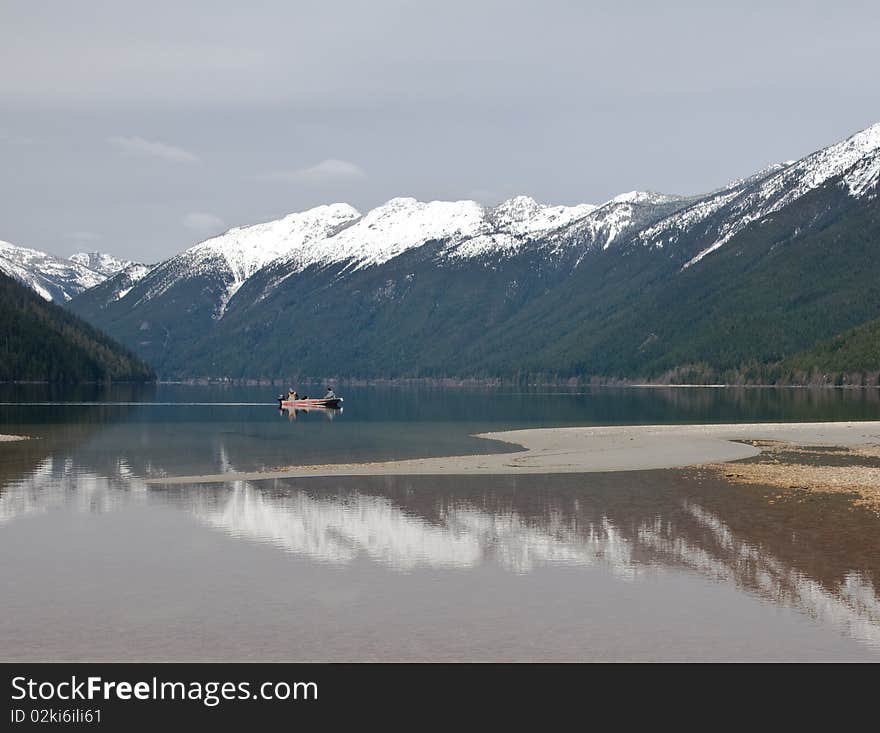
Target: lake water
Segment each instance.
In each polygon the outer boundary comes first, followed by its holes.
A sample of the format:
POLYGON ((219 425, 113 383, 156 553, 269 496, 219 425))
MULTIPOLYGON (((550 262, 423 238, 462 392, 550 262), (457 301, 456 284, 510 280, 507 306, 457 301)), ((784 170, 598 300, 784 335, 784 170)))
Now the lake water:
POLYGON ((771 503, 762 487, 733 487, 685 470, 559 476, 314 478, 167 487, 145 485, 144 478, 260 469, 293 464, 398 458, 509 450, 509 446, 468 437, 478 431, 561 425, 879 419, 878 391, 739 389, 593 389, 577 393, 347 387, 342 413, 280 414, 273 401, 278 387, 160 387, 62 390, 40 386, 0 387, 0 433, 25 433, 35 440, 0 444, 0 660, 880 660, 880 518, 850 508, 842 497, 819 497, 815 501, 771 503))

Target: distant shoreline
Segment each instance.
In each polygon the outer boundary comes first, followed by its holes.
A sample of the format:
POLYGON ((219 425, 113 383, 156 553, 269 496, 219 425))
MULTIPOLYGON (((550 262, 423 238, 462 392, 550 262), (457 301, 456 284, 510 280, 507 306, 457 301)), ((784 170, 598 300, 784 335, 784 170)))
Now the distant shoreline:
POLYGON ((322 379, 299 377, 267 379, 243 378, 197 378, 181 380, 158 380, 153 384, 195 386, 250 386, 283 387, 291 384, 312 385, 329 384, 356 387, 415 387, 419 386, 449 388, 513 388, 528 389, 561 388, 580 390, 597 388, 654 389, 738 389, 859 390, 879 390, 880 385, 835 384, 831 383, 815 384, 731 384, 669 383, 614 381, 588 382, 575 382, 571 381, 522 383, 505 380, 404 378, 396 379, 366 379, 331 377, 322 379))
POLYGON ((32 380, 0 380, 0 385, 42 385, 60 387, 94 386, 133 385, 141 386, 158 384, 159 380, 120 380, 102 381, 104 380, 70 381, 32 380))
POLYGON ((600 389, 784 389, 811 390, 880 390, 880 384, 795 383, 787 384, 747 383, 673 383, 608 379, 582 380, 573 379, 569 380, 525 383, 507 379, 447 378, 354 378, 332 377, 320 378, 302 377, 251 378, 204 377, 184 379, 159 379, 148 381, 115 380, 111 382, 95 381, 61 382, 42 380, 0 380, 0 385, 14 386, 91 387, 176 385, 191 386, 250 386, 283 387, 293 384, 306 385, 322 385, 329 384, 354 387, 417 387, 498 389, 503 388, 536 389, 556 388, 573 390, 600 389))

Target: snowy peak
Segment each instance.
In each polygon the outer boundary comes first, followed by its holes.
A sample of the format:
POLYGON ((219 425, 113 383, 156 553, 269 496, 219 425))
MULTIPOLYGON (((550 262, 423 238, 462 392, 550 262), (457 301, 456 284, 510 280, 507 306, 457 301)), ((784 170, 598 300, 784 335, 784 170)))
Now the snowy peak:
POLYGON ((343 227, 360 218, 360 213, 348 204, 339 203, 319 206, 303 212, 293 213, 274 221, 231 229, 223 234, 196 245, 183 254, 192 260, 223 258, 235 282, 241 283, 268 263, 283 257, 308 257, 308 252, 314 243, 322 241, 343 227))
POLYGON ((632 191, 617 196, 588 212, 586 216, 577 221, 564 232, 565 240, 578 240, 583 246, 600 248, 606 250, 649 225, 653 222, 685 206, 690 199, 683 197, 652 192, 632 191))
POLYGON ((654 192, 633 190, 629 192, 623 193, 616 196, 602 206, 617 204, 627 204, 658 205, 673 202, 682 198, 682 197, 654 192))
POLYGON ((863 196, 869 187, 877 183, 880 172, 880 123, 876 123, 841 142, 811 155, 792 168, 802 170, 800 182, 802 186, 817 187, 832 177, 842 175, 842 183, 852 196, 863 196))
POLYGON ((274 221, 233 228, 223 234, 204 241, 157 266, 144 280, 146 284, 145 292, 139 292, 139 300, 147 301, 158 297, 180 282, 204 276, 215 280, 222 293, 216 307, 215 317, 222 317, 228 303, 248 278, 270 263, 280 260, 307 261, 327 238, 360 218, 360 213, 349 204, 321 205, 306 211, 293 213, 274 221))
POLYGON ((491 211, 498 222, 525 222, 532 219, 541 212, 542 206, 532 197, 525 195, 518 195, 499 204, 491 211))
POLYGON ((348 263, 351 270, 379 265, 412 249, 433 241, 445 243, 442 256, 448 258, 470 258, 487 254, 512 251, 531 237, 560 229, 585 216, 597 207, 589 204, 574 206, 549 206, 540 204, 530 197, 519 195, 489 210, 472 200, 423 202, 411 197, 394 198, 321 241, 316 241, 289 256, 287 263, 295 272, 316 264, 348 263))
POLYGON ((852 196, 862 196, 872 183, 876 183, 880 167, 880 122, 836 144, 815 152, 784 168, 775 175, 766 179, 748 199, 772 200, 773 209, 777 210, 793 200, 837 177, 841 177, 841 183, 852 196))
POLYGON ((108 280, 108 284, 112 284, 113 292, 109 299, 111 301, 115 301, 125 297, 132 288, 152 270, 151 266, 136 263, 132 263, 121 270, 108 280))
POLYGON ((257 272, 270 266, 275 269, 269 287, 277 287, 289 277, 312 266, 344 265, 347 273, 382 264, 408 251, 430 242, 442 243, 441 258, 470 258, 493 253, 510 254, 530 240, 562 229, 587 216, 597 208, 593 205, 563 206, 541 205, 528 196, 517 196, 489 210, 472 200, 423 202, 411 197, 394 198, 362 215, 348 204, 335 203, 288 215, 278 220, 233 229, 198 244, 160 265, 145 280, 145 287, 138 289, 138 300, 152 300, 183 280, 204 276, 214 279, 223 292, 215 312, 216 317, 222 317, 228 304, 244 283, 257 272))
POLYGON ((474 201, 441 201, 421 202, 413 198, 394 198, 383 205, 371 210, 358 222, 338 233, 325 243, 325 251, 319 262, 352 261, 354 270, 383 263, 414 247, 420 246, 430 241, 457 240, 472 236, 480 230, 484 220, 484 208, 474 201))
POLYGON ((837 178, 848 194, 856 198, 877 196, 878 182, 880 178, 880 122, 836 144, 815 152, 789 165, 781 165, 776 173, 771 170, 751 187, 746 187, 723 204, 727 207, 726 219, 711 242, 684 266, 689 267, 722 246, 752 222, 778 211, 810 192, 837 178))
POLYGON ((503 202, 492 209, 484 209, 482 219, 474 231, 464 236, 451 238, 442 252, 441 257, 446 259, 463 260, 481 257, 508 257, 514 255, 528 245, 557 234, 573 224, 589 216, 597 207, 591 203, 571 206, 541 204, 529 196, 520 195, 503 202))
POLYGON ((560 206, 542 205, 529 196, 517 196, 500 204, 490 212, 489 221, 502 231, 517 235, 528 235, 562 228, 594 211, 597 207, 591 204, 582 204, 574 206, 560 206))
POLYGON ((81 292, 103 281, 107 277, 78 262, 58 257, 45 252, 15 245, 4 241, 0 241, 0 271, 16 279, 49 301, 65 302, 81 292))
POLYGON ((211 273, 226 280, 226 293, 217 313, 221 316, 229 300, 254 273, 270 265, 279 269, 280 274, 271 281, 275 287, 292 275, 313 266, 344 265, 349 272, 383 264, 407 251, 431 242, 441 243, 440 260, 512 255, 528 243, 557 234, 605 209, 597 227, 607 229, 608 242, 642 217, 638 213, 679 199, 659 194, 632 191, 601 207, 590 204, 567 206, 541 204, 529 196, 519 195, 489 209, 472 200, 423 202, 411 197, 396 197, 362 215, 348 204, 338 203, 291 214, 274 221, 234 229, 198 244, 159 267, 149 286, 148 299, 161 294, 181 278, 211 273))
POLYGON ((686 200, 682 207, 640 231, 639 238, 643 244, 660 248, 678 242, 683 235, 694 230, 734 201, 752 186, 786 166, 779 164, 771 166, 752 176, 736 180, 722 188, 705 195, 686 200))
POLYGON ((88 268, 107 277, 111 276, 124 269, 130 265, 135 264, 130 261, 120 259, 112 255, 95 251, 96 252, 81 252, 71 255, 69 259, 73 262, 88 268))

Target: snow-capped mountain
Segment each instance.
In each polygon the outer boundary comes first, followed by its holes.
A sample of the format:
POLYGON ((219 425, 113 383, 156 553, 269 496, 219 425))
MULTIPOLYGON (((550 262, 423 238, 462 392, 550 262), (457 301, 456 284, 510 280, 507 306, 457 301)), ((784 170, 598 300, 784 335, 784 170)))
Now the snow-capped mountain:
POLYGON ((564 245, 573 240, 590 243, 592 247, 606 250, 659 219, 679 210, 692 199, 685 197, 649 192, 632 191, 617 196, 596 208, 588 215, 563 232, 563 237, 557 237, 556 241, 564 245))
POLYGON ((131 265, 136 263, 121 259, 109 254, 94 251, 92 252, 82 252, 76 253, 70 256, 70 260, 86 267, 107 277, 111 276, 131 265))
POLYGON ((0 270, 34 290, 46 300, 64 302, 85 290, 103 281, 106 276, 78 262, 54 256, 48 253, 0 241, 0 270))
POLYGON ((104 253, 95 252, 74 254, 68 260, 48 253, 0 241, 0 271, 18 280, 49 301, 66 302, 80 293, 97 285, 118 272, 135 264, 104 253))
POLYGON ((494 208, 484 207, 474 201, 443 201, 421 202, 411 198, 395 198, 363 215, 348 204, 326 205, 288 215, 275 221, 231 229, 223 234, 200 243, 159 265, 146 278, 136 295, 143 303, 158 298, 183 283, 207 277, 212 280, 209 287, 215 290, 214 317, 222 318, 228 304, 247 280, 265 268, 273 268, 278 274, 271 287, 279 286, 288 278, 311 267, 343 266, 350 273, 382 264, 429 242, 444 242, 443 258, 472 258, 493 253, 511 253, 524 243, 557 231, 586 216, 597 207, 587 204, 570 207, 541 205, 530 198, 521 195, 494 208))
MULTIPOLYGON (((707 337, 728 360, 744 359, 750 351, 729 348, 708 303, 717 298, 719 310, 757 308, 763 296, 782 297, 783 287, 760 290, 751 278, 763 267, 779 268, 787 257, 806 257, 834 227, 843 227, 841 256, 816 270, 846 267, 850 225, 873 231, 880 173, 880 123, 801 160, 773 165, 706 195, 680 196, 634 190, 597 205, 551 206, 520 195, 491 208, 472 201, 429 201, 398 197, 363 214, 345 203, 322 206, 266 223, 236 228, 196 245, 150 270, 118 275, 74 300, 72 308, 174 374, 229 374, 231 368, 250 377, 248 364, 259 364, 260 374, 287 374, 292 367, 326 373, 340 363, 353 373, 424 372, 426 362, 441 372, 451 369, 497 369, 511 342, 532 368, 608 369, 621 374, 633 363, 671 364, 703 356, 674 352, 668 344, 686 323, 706 322, 707 337), (715 282, 734 256, 754 269, 715 282), (736 287, 749 290, 737 301, 727 293, 736 287), (682 322, 663 321, 677 313, 682 322)), ((826 322, 809 328, 822 335, 872 314, 870 299, 837 313, 816 310, 826 322)), ((781 353, 806 341, 809 334, 792 327, 753 347, 781 353)), ((797 290, 808 286, 803 276, 785 303, 799 302, 797 290)), ((767 277, 775 285, 786 280, 786 270, 767 277)), ((802 301, 811 309, 826 296, 802 301)), ((869 276, 864 264, 854 276, 869 276)), ((859 255, 870 263, 872 250, 859 255)), ((835 282, 851 282, 848 273, 835 282)))
MULTIPOLYGON (((238 286, 263 267, 271 265, 284 267, 290 275, 316 265, 321 267, 344 263, 349 271, 380 265, 408 251, 433 241, 446 243, 448 255, 475 257, 491 252, 509 252, 515 244, 563 228, 597 208, 588 204, 570 207, 541 205, 527 196, 519 196, 491 209, 471 200, 422 202, 408 197, 395 198, 363 215, 347 204, 322 206, 263 224, 236 228, 189 249, 178 257, 185 259, 190 270, 212 268, 213 261, 222 260, 238 286)), ((150 293, 157 296, 161 289, 150 293)))
POLYGON ((581 239, 588 237, 607 247, 624 233, 681 207, 687 199, 680 197, 634 192, 616 197, 602 205, 583 204, 572 206, 544 205, 527 196, 518 196, 491 208, 470 200, 421 202, 413 198, 395 198, 363 215, 348 204, 325 205, 286 216, 279 220, 236 228, 202 242, 158 266, 146 279, 138 298, 147 301, 157 298, 184 281, 210 276, 218 286, 214 314, 218 319, 225 313, 227 305, 247 280, 265 268, 278 273, 267 286, 278 287, 290 277, 312 267, 342 266, 348 274, 383 264, 430 242, 442 243, 437 262, 514 256, 526 246, 561 245, 563 232, 581 239))
POLYGON ((774 164, 749 177, 733 181, 726 186, 701 197, 697 197, 673 215, 661 219, 651 226, 642 229, 639 233, 639 239, 644 243, 657 247, 676 243, 683 234, 691 231, 702 223, 708 220, 754 185, 789 164, 774 164))
POLYGON ((145 277, 154 268, 151 266, 134 263, 128 265, 96 286, 89 290, 89 295, 108 305, 126 296, 137 283, 145 277))
POLYGON ((221 317, 228 303, 245 281, 268 264, 281 259, 293 259, 299 268, 302 262, 310 263, 327 254, 321 244, 342 228, 360 218, 359 211, 346 204, 335 204, 316 207, 304 212, 294 213, 275 221, 231 229, 223 234, 200 243, 157 266, 140 281, 141 286, 132 294, 140 302, 149 302, 188 282, 206 280, 204 286, 215 317, 221 317))
POLYGON ((644 242, 658 246, 675 241, 684 233, 689 232, 714 215, 722 213, 723 219, 701 233, 703 246, 684 266, 690 267, 721 247, 751 223, 765 218, 831 181, 853 198, 877 199, 877 185, 880 178, 880 122, 836 144, 813 153, 798 161, 775 165, 748 179, 735 182, 726 188, 700 200, 691 206, 643 231, 639 236, 644 242))
POLYGON ((838 185, 855 198, 867 197, 876 198, 878 177, 880 177, 880 122, 835 145, 817 152, 791 165, 782 168, 732 203, 728 220, 718 233, 718 237, 685 265, 690 266, 723 245, 750 223, 777 211, 832 179, 838 179, 838 185))

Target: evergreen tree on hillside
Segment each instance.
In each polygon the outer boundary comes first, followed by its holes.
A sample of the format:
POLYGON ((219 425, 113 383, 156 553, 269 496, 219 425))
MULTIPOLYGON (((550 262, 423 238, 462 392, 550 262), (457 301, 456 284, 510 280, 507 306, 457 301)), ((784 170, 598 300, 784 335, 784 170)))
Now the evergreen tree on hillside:
POLYGON ((5 275, 0 274, 0 381, 96 382, 101 381, 151 381, 156 378, 150 367, 112 339, 65 310, 45 301, 32 291, 5 275))

